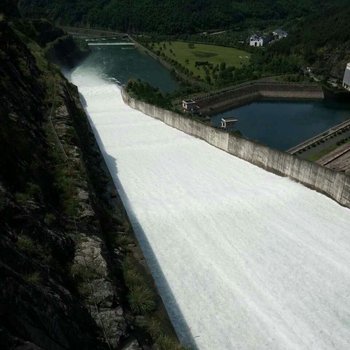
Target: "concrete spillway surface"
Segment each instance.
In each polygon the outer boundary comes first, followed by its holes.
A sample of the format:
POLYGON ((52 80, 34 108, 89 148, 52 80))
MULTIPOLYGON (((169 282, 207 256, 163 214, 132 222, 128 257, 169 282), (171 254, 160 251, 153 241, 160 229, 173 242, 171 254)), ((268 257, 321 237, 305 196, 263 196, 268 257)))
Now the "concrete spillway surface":
POLYGON ((168 311, 181 340, 185 343, 204 350, 229 349, 328 349, 350 349, 350 220, 349 211, 328 198, 288 179, 267 172, 168 126, 129 107, 123 103, 118 87, 78 68, 71 77, 86 101, 86 107, 109 168, 129 214, 168 311))

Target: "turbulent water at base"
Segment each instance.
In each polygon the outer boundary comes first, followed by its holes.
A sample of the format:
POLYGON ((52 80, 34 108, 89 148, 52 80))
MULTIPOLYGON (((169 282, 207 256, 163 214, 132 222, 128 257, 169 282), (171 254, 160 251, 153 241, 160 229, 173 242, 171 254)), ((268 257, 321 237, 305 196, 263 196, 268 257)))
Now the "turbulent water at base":
POLYGON ((349 211, 328 198, 299 184, 267 172, 168 126, 125 105, 117 86, 103 79, 84 64, 72 73, 72 80, 78 87, 85 101, 85 107, 111 174, 132 222, 134 229, 174 326, 182 342, 200 350, 279 350, 284 349, 297 350, 348 350, 350 346, 349 318, 350 306, 350 220, 349 211))
POLYGON ((238 130, 245 136, 251 139, 280 150, 286 150, 346 120, 350 119, 350 105, 331 102, 257 102, 221 113, 212 118, 212 124, 216 126, 220 125, 222 117, 235 117, 238 121, 233 130, 238 130))

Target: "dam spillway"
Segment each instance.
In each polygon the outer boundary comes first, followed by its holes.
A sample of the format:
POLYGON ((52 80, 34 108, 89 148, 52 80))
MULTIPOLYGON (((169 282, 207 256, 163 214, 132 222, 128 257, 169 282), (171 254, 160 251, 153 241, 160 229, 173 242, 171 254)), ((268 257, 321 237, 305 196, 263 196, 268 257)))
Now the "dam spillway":
POLYGON ((102 79, 92 72, 78 68, 72 75, 72 82, 77 85, 86 103, 85 107, 103 155, 132 223, 165 305, 176 330, 183 343, 202 350, 256 349, 350 349, 350 231, 349 211, 330 199, 288 179, 273 174, 215 148, 202 141, 172 128, 125 105, 117 86, 102 79))

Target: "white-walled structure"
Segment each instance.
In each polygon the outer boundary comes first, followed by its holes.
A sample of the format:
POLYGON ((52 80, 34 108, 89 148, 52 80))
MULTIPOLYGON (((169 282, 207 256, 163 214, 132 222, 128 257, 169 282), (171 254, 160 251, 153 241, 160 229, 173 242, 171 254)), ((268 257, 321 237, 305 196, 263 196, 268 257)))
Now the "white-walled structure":
POLYGON ((279 40, 287 37, 288 35, 289 34, 285 31, 281 29, 276 29, 276 30, 272 32, 274 39, 275 40, 279 40))
POLYGON ((262 47, 264 44, 264 37, 260 36, 256 34, 255 34, 250 37, 250 46, 255 47, 262 47))
POLYGON ((199 108, 195 101, 193 100, 183 100, 182 102, 182 106, 184 111, 187 112, 195 113, 198 112, 199 108))
POLYGON ((348 63, 346 68, 345 71, 343 81, 343 87, 348 90, 350 91, 350 63, 348 63))

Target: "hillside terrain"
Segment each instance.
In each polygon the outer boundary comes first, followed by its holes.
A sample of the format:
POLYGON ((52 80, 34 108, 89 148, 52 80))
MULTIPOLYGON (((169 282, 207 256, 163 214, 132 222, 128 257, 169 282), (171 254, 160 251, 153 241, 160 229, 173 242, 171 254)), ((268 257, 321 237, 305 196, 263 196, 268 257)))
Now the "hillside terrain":
POLYGON ((298 24, 294 26, 291 35, 287 38, 273 45, 265 54, 264 60, 268 61, 277 56, 287 57, 290 55, 298 55, 302 57, 306 64, 310 65, 317 73, 326 77, 332 76, 338 79, 342 79, 346 65, 350 60, 350 33, 348 29, 348 24, 350 20, 350 7, 348 1, 334 1, 330 6, 322 7, 311 15, 302 18, 298 24))
POLYGON ((212 0, 166 0, 161 2, 157 0, 137 1, 122 0, 118 1, 108 0, 73 1, 57 0, 20 0, 21 13, 30 17, 46 17, 58 23, 79 26, 108 28, 131 33, 148 33, 154 36, 153 41, 172 40, 177 38, 183 41, 187 37, 191 40, 235 47, 244 48, 244 43, 252 31, 268 32, 279 26, 289 31, 289 37, 262 50, 255 50, 249 63, 243 70, 236 72, 236 77, 230 78, 232 74, 228 72, 229 79, 221 79, 219 86, 223 81, 232 83, 244 80, 255 79, 263 76, 285 74, 299 74, 301 70, 308 66, 312 66, 315 73, 325 80, 330 76, 341 80, 345 65, 349 61, 350 45, 348 26, 350 15, 350 8, 346 0, 301 1, 297 0, 248 0, 244 1, 212 0), (222 34, 204 37, 198 33, 222 30, 222 34), (162 39, 156 38, 162 34, 162 39))
MULTIPOLYGON (((91 194, 88 188, 86 171, 82 162, 76 134, 69 115, 74 102, 69 97, 67 87, 57 71, 51 71, 41 52, 38 42, 27 38, 28 47, 23 41, 25 36, 2 19, 0 23, 0 72, 1 76, 0 125, 0 217, 1 235, 0 239, 1 293, 0 342, 4 349, 15 349, 25 346, 29 349, 40 348, 62 349, 82 346, 87 349, 106 349, 107 345, 102 336, 102 332, 89 312, 88 308, 79 294, 73 271, 83 271, 83 266, 77 262, 77 242, 88 232, 86 239, 99 250, 101 249, 97 238, 100 234, 96 215, 90 204, 91 194)), ((36 36, 35 28, 27 26, 25 30, 31 29, 31 35, 36 36)), ((26 24, 22 21, 17 28, 26 24)), ((99 253, 99 259, 104 260, 99 253)))
POLYGON ((152 278, 142 262, 142 254, 133 236, 130 223, 119 198, 110 184, 109 176, 80 102, 77 90, 62 75, 58 67, 50 62, 48 58, 68 68, 84 56, 70 37, 44 20, 28 21, 18 17, 14 1, 7 1, 0 9, 0 259, 0 349, 134 349, 155 346, 159 349, 181 349, 155 289, 152 278))
POLYGON ((91 0, 87 1, 81 0, 69 1, 63 0, 20 0, 20 7, 24 14, 34 16, 45 16, 63 23, 86 26, 95 26, 106 27, 129 32, 154 32, 168 34, 188 33, 221 28, 231 28, 243 25, 249 21, 259 23, 290 18, 295 18, 311 13, 319 7, 319 2, 312 0, 301 1, 281 0, 248 0, 244 1, 236 0, 232 1, 224 0, 141 0, 137 1, 123 0, 91 0))

